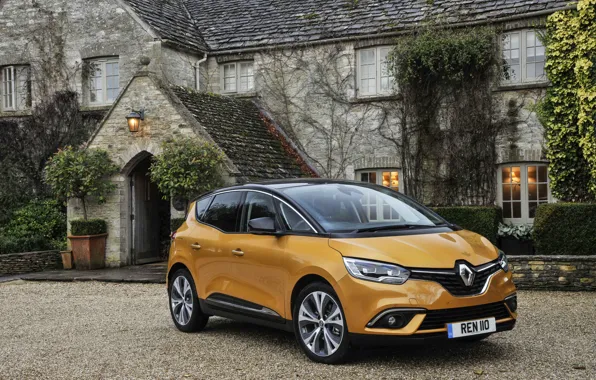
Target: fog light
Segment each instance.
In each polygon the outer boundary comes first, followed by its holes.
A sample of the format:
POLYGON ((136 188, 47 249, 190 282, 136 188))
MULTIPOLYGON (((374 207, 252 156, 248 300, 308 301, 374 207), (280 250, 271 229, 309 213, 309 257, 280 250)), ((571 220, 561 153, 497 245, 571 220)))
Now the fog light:
POLYGON ((426 309, 412 308, 391 308, 393 309, 388 309, 380 313, 369 322, 366 326, 370 328, 380 328, 399 329, 405 327, 412 319, 416 314, 425 313, 426 309))
POLYGON ((505 303, 506 303, 511 312, 516 312, 517 308, 517 297, 515 294, 510 296, 505 299, 505 303))
POLYGON ((394 326, 396 322, 396 318, 394 316, 390 316, 387 321, 389 326, 394 326))

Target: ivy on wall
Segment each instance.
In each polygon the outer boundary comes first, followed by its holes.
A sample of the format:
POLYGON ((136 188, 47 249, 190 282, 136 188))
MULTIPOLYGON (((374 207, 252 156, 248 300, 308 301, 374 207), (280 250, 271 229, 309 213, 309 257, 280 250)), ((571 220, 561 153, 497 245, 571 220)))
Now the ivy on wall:
POLYGON ((549 171, 553 195, 561 200, 570 201, 592 201, 596 199, 596 18, 596 0, 579 0, 577 9, 557 12, 548 17, 546 33, 544 37, 548 58, 545 68, 552 84, 540 108, 541 117, 546 130, 547 157, 550 162, 549 171))
POLYGON ((495 167, 497 160, 496 139, 508 122, 499 111, 499 106, 492 93, 492 89, 503 73, 503 62, 499 52, 499 41, 496 30, 486 27, 454 29, 433 26, 415 32, 398 40, 389 58, 389 63, 400 97, 401 126, 399 151, 404 172, 406 193, 431 204, 468 205, 489 205, 494 203, 496 184, 495 167))

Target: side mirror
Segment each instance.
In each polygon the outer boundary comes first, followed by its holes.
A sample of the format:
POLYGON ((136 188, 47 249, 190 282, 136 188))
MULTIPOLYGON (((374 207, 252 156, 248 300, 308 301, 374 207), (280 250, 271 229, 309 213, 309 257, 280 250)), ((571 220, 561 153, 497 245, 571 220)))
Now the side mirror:
POLYGON ((260 218, 251 219, 248 223, 248 228, 249 232, 258 233, 269 233, 273 234, 276 233, 275 220, 270 217, 262 217, 260 218))

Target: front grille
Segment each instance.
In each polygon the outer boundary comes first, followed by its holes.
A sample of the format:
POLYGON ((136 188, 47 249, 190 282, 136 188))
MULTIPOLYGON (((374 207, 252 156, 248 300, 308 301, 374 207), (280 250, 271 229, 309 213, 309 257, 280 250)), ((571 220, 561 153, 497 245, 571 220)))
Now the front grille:
POLYGON ((485 318, 493 317, 497 320, 511 317, 503 302, 494 303, 469 307, 435 310, 428 310, 419 330, 427 330, 445 328, 445 324, 450 323, 466 321, 485 318))
POLYGON ((474 280, 471 286, 466 286, 457 271, 457 263, 454 269, 411 269, 410 279, 414 279, 432 281, 439 283, 450 293, 455 296, 469 296, 481 293, 490 276, 501 269, 500 265, 496 261, 476 267, 467 264, 470 269, 474 272, 474 280))

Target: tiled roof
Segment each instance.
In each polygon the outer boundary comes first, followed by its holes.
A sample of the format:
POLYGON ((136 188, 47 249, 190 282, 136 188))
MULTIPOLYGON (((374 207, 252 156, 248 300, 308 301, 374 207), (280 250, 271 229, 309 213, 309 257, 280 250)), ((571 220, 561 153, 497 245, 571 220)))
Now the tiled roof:
POLYGON ((232 97, 197 92, 178 86, 172 86, 173 92, 218 145, 232 161, 240 171, 240 181, 248 181, 283 178, 293 178, 309 176, 308 169, 303 171, 304 164, 294 150, 288 146, 286 141, 271 129, 272 127, 261 113, 258 107, 250 100, 237 99, 232 97))
POLYGON ((452 23, 481 21, 539 11, 561 8, 569 4, 569 0, 436 0, 432 2, 428 0, 183 0, 187 8, 210 48, 214 50, 232 49, 263 46, 273 44, 294 43, 333 38, 384 33, 412 27, 433 16, 445 22, 452 23))
POLYGON ((203 51, 209 50, 207 46, 200 34, 199 30, 193 22, 188 12, 185 8, 182 0, 126 0, 137 15, 155 31, 161 38, 169 40, 176 44, 193 48, 203 51))

